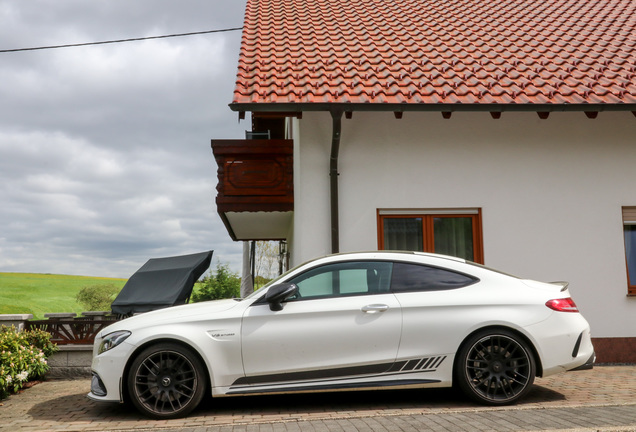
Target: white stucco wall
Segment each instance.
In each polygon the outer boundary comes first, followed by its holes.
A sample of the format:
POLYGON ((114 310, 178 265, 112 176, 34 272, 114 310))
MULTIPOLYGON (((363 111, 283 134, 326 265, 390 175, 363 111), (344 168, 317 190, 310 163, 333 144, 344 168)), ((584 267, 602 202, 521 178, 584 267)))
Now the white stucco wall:
MULTIPOLYGON (((353 119, 343 119, 339 166, 340 178, 340 251, 377 250, 377 208, 482 208, 483 235, 485 264, 524 277, 547 281, 568 279, 574 299, 592 325, 594 337, 636 337, 636 298, 627 296, 621 205, 636 205, 636 118, 630 113, 600 113, 597 119, 590 120, 582 113, 552 113, 548 120, 540 120, 535 113, 503 113, 501 119, 495 120, 487 113, 456 113, 447 121, 438 113, 405 113, 403 119, 397 121, 391 113, 354 113, 353 119)), ((295 123, 295 206, 293 236, 291 248, 293 265, 330 252, 329 161, 331 141, 331 118, 328 113, 306 113, 295 123)))

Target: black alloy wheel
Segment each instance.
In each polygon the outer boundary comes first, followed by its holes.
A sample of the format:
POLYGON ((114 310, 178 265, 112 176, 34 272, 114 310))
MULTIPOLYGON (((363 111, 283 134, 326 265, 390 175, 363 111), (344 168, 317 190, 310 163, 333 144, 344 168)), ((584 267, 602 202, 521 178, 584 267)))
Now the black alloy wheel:
POLYGON ((460 387, 469 397, 478 402, 490 405, 502 405, 514 403, 528 392, 533 384, 536 372, 535 362, 532 354, 526 343, 514 333, 504 330, 480 333, 469 339, 459 351, 458 358, 456 376, 460 387))
POLYGON ((150 347, 137 356, 132 365, 128 377, 128 392, 133 403, 141 412, 152 418, 163 419, 182 417, 186 415, 199 405, 205 392, 206 384, 204 369, 199 359, 188 349, 177 344, 165 343, 150 347))

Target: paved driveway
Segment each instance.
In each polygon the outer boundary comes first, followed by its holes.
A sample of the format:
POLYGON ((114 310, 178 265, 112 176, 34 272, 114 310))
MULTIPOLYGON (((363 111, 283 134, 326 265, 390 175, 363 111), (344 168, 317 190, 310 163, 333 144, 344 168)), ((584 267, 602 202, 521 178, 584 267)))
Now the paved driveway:
POLYGON ((551 430, 636 431, 636 366, 598 366, 590 371, 572 372, 537 380, 534 389, 520 404, 511 407, 495 408, 476 406, 448 389, 393 391, 379 391, 259 397, 227 398, 205 401, 201 407, 187 418, 167 421, 148 420, 133 410, 116 404, 99 404, 85 398, 90 386, 89 380, 53 380, 38 384, 2 402, 0 409, 0 431, 33 431, 54 430, 77 431, 115 430, 210 431, 370 431, 516 431, 551 430))

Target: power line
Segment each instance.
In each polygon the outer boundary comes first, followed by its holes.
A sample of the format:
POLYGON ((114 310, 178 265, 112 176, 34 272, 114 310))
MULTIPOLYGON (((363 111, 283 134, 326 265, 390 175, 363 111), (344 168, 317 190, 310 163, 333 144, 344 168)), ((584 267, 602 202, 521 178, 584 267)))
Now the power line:
POLYGON ((64 48, 85 46, 109 44, 138 41, 155 39, 159 39, 197 35, 215 33, 243 30, 241 26, 236 28, 230 28, 224 29, 195 32, 146 37, 125 39, 104 41, 83 43, 48 46, 44 46, 27 48, 12 49, 0 50, 0 53, 41 50, 50 49, 64 48))

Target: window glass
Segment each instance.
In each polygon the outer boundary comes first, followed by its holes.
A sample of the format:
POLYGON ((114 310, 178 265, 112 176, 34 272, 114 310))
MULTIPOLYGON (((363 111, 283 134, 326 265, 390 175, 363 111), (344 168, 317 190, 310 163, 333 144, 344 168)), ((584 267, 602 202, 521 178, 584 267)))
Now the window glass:
POLYGON ((629 207, 623 207, 622 210, 624 236, 626 265, 628 286, 628 295, 636 295, 636 207, 631 206, 629 207))
POLYGON ((324 272, 322 273, 318 273, 311 276, 298 283, 299 291, 302 297, 332 296, 333 292, 333 272, 324 272))
POLYGON ((340 293, 343 294, 365 293, 369 291, 367 280, 367 272, 363 269, 345 269, 340 272, 340 293))
POLYGON ((467 286, 477 282, 479 280, 474 277, 451 271, 435 267, 414 264, 400 263, 395 263, 393 267, 393 272, 391 286, 393 292, 429 291, 455 289, 467 286))
POLYGON ((423 229, 422 218, 384 218, 384 250, 403 250, 423 252, 423 229))
POLYGON ((629 280, 629 286, 636 286, 636 225, 624 225, 624 234, 626 254, 627 267, 629 280))
POLYGON ((392 262, 373 262, 349 262, 325 265, 311 270, 288 281, 296 284, 299 289, 299 299, 332 297, 380 293, 389 291, 392 267, 392 262))
POLYGON ((434 252, 463 258, 474 262, 473 245, 473 239, 472 218, 468 217, 434 217, 434 252))

